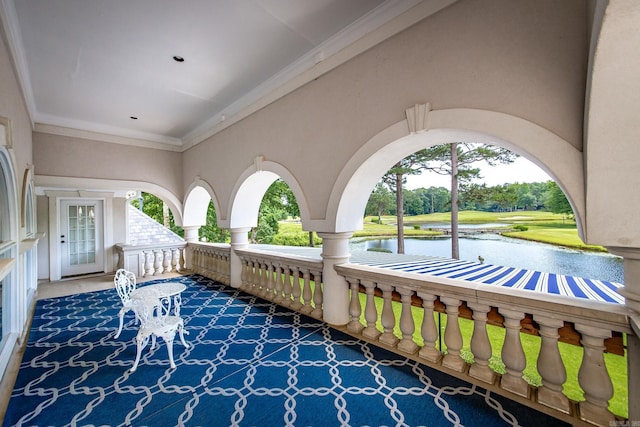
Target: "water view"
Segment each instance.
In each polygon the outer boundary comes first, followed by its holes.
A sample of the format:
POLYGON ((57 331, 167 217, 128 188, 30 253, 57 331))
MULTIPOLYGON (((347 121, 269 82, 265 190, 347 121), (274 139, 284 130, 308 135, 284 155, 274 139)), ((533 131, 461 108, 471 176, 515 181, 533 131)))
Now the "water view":
MULTIPOLYGON (((623 269, 622 258, 606 253, 595 253, 563 248, 543 243, 531 242, 501 236, 494 234, 479 234, 460 238, 460 260, 478 261, 479 256, 483 258, 485 263, 588 278, 610 281, 619 283, 623 283, 623 269)), ((427 255, 451 258, 451 239, 447 237, 426 239, 410 238, 405 238, 405 253, 415 255, 427 255)), ((351 250, 367 250, 371 248, 385 248, 397 254, 397 240, 393 238, 368 240, 351 243, 351 250)))

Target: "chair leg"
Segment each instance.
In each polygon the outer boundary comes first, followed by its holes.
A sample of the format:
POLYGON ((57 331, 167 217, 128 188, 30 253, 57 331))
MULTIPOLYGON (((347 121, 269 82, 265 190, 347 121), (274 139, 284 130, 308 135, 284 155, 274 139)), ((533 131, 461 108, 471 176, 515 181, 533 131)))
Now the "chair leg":
POLYGON ((119 326, 117 331, 114 337, 114 339, 117 339, 119 336, 123 328, 123 320, 125 312, 124 308, 121 308, 119 312, 119 326))
POLYGON ((178 327, 179 337, 182 344, 185 348, 189 348, 189 344, 185 341, 184 335, 185 333, 188 334, 188 331, 185 331, 182 325, 181 325, 178 327))
POLYGON ((146 346, 149 340, 149 337, 141 337, 137 336, 136 339, 137 349, 136 356, 133 367, 128 372, 132 373, 136 371, 141 355, 142 351, 146 346))
POLYGON ((174 360, 173 353, 173 344, 174 338, 172 337, 165 337, 164 339, 166 344, 169 358, 170 366, 170 367, 175 369, 176 367, 174 360))

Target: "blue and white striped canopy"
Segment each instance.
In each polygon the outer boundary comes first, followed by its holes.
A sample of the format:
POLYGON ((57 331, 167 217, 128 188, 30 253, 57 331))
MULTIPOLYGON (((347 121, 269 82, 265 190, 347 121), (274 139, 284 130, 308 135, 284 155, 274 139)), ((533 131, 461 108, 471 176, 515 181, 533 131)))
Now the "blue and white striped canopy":
POLYGON ((508 287, 546 293, 619 304, 624 304, 624 297, 617 291, 623 286, 618 283, 530 270, 436 257, 411 257, 405 261, 398 259, 381 259, 377 261, 368 257, 350 260, 362 265, 414 273, 425 274, 441 277, 464 280, 491 285, 508 287))

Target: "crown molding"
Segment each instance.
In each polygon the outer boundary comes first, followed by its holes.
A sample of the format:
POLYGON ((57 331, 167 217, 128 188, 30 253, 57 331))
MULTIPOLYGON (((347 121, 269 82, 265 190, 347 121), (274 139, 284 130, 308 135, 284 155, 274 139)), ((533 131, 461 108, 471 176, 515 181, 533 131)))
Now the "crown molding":
POLYGON ((180 145, 157 142, 142 138, 136 138, 121 136, 111 133, 103 133, 80 129, 41 123, 36 123, 34 127, 34 132, 77 138, 96 141, 112 143, 126 145, 177 152, 184 151, 180 145))

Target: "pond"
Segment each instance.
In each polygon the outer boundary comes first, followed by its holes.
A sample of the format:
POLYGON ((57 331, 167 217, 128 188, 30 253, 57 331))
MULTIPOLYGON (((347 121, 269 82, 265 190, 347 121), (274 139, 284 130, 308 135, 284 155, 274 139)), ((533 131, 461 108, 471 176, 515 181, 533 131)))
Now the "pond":
MULTIPOLYGON (((622 258, 606 253, 596 253, 564 248, 542 243, 532 242, 500 236, 495 234, 479 234, 471 236, 461 237, 459 241, 460 253, 460 260, 478 261, 479 255, 483 258, 485 263, 588 278, 623 283, 623 269, 622 258)), ((436 238, 405 238, 405 253, 415 255, 427 255, 451 258, 451 239, 446 236, 436 238)), ((359 241, 351 242, 351 250, 366 250, 370 248, 385 248, 397 254, 397 242, 396 238, 359 241)))

